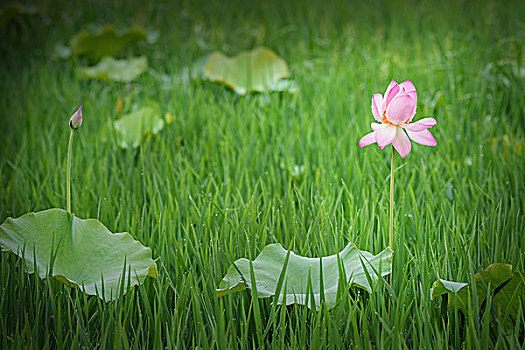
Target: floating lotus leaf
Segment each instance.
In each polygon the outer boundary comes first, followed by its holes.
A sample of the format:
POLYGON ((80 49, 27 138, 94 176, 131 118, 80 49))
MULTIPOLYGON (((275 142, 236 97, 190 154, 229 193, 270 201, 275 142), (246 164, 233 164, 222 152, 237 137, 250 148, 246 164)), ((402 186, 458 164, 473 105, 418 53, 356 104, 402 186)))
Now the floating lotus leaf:
POLYGON ((38 272, 41 278, 45 278, 48 274, 71 286, 77 286, 87 294, 103 296, 107 300, 113 300, 118 297, 122 287, 133 286, 143 282, 147 275, 156 277, 156 269, 151 250, 132 238, 129 233, 111 233, 102 223, 94 219, 82 220, 62 209, 55 208, 34 213, 29 213, 15 219, 9 217, 0 227, 0 244, 3 251, 10 251, 24 258, 29 273, 38 272))
MULTIPOLYGON (((282 304, 286 292, 286 305, 296 303, 312 307, 314 298, 315 305, 319 306, 323 295, 328 308, 335 306, 340 277, 340 271, 344 271, 343 280, 349 284, 371 291, 372 287, 369 283, 376 283, 379 275, 384 276, 391 273, 391 250, 386 249, 375 256, 369 252, 359 250, 354 244, 350 243, 338 254, 320 258, 311 258, 299 256, 286 250, 279 244, 268 244, 252 263, 257 291, 257 295, 261 298, 267 298, 275 295, 278 286, 281 286, 277 303, 282 304), (285 274, 283 279, 279 282, 283 269, 285 274)), ((219 297, 243 290, 247 288, 252 288, 250 261, 246 259, 238 259, 228 270, 226 275, 220 283, 217 293, 219 297)))
MULTIPOLYGON (((489 266, 485 269, 474 276, 476 285, 475 288, 477 298, 478 306, 480 310, 487 304, 487 295, 492 295, 491 299, 498 317, 504 316, 507 314, 513 319, 515 319, 520 308, 525 312, 525 273, 513 271, 510 264, 496 263, 489 266)), ((431 293, 433 299, 443 295, 448 295, 448 305, 449 309, 453 309, 466 310, 474 302, 473 297, 474 289, 467 283, 452 282, 437 278, 432 288, 431 293)))
POLYGON ((149 106, 139 109, 124 116, 114 122, 114 127, 117 132, 119 146, 123 148, 135 148, 139 146, 144 136, 150 134, 156 134, 163 128, 165 124, 164 120, 156 108, 149 106))
POLYGON ((94 34, 86 30, 83 30, 76 34, 70 41, 70 46, 74 55, 86 57, 91 60, 97 61, 106 56, 115 56, 125 47, 133 43, 144 40, 144 41, 148 40, 148 35, 144 29, 139 27, 131 28, 122 32, 118 32, 111 26, 101 26, 94 34))
POLYGON ((87 78, 91 78, 108 81, 123 82, 130 82, 136 78, 146 70, 148 66, 147 59, 144 57, 131 58, 118 60, 111 57, 104 57, 97 65, 90 67, 85 67, 81 68, 82 74, 87 78))
POLYGON ((273 91, 280 91, 288 87, 287 83, 278 84, 279 80, 289 76, 288 66, 284 60, 278 56, 272 51, 263 47, 258 47, 251 51, 243 52, 236 56, 230 58, 219 52, 213 52, 209 57, 203 68, 203 71, 206 78, 212 81, 224 83, 241 95, 245 94, 252 91, 260 92, 273 91))

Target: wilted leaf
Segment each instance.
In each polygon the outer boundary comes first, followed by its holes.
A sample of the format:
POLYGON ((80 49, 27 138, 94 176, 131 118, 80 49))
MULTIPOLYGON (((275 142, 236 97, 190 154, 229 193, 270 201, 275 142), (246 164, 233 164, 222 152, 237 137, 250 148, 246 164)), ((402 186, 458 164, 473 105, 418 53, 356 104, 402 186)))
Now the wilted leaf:
POLYGON ((94 34, 86 30, 83 30, 78 33, 71 39, 70 44, 73 54, 77 56, 82 56, 92 60, 97 61, 105 56, 115 56, 125 47, 133 43, 144 40, 144 41, 148 40, 148 34, 144 29, 139 27, 131 28, 125 31, 119 33, 111 26, 101 26, 94 34))
MULTIPOLYGON (((285 263, 288 252, 279 244, 273 244, 267 245, 253 262, 253 267, 258 296, 262 298, 273 296, 276 292, 282 270, 286 268, 283 282, 279 295, 278 303, 282 304, 286 292, 286 305, 295 303, 312 306, 311 299, 315 299, 315 305, 319 306, 323 294, 327 306, 331 309, 335 304, 340 278, 340 270, 345 272, 343 281, 355 286, 363 288, 370 292, 372 288, 369 282, 376 283, 378 279, 378 272, 382 277, 391 273, 391 252, 388 248, 375 256, 369 252, 359 250, 354 244, 350 243, 339 254, 318 258, 310 258, 299 256, 291 252, 286 265, 285 263), (321 278, 321 258, 322 260, 322 281, 321 278), (340 259, 338 263, 338 255, 340 259)), ((250 267, 250 261, 246 259, 238 259, 228 270, 226 275, 220 283, 217 293, 219 297, 252 287, 250 267)))
POLYGON ((290 76, 286 62, 272 51, 263 47, 258 47, 251 51, 244 52, 234 57, 230 58, 219 52, 215 52, 210 55, 203 68, 205 77, 212 81, 221 82, 227 85, 233 89, 239 94, 243 95, 252 91, 262 92, 269 91, 281 91, 285 88, 292 87, 286 83, 278 84, 279 80, 290 76))
POLYGON ((126 115, 114 122, 114 127, 118 135, 118 143, 121 148, 135 148, 139 146, 145 134, 156 134, 163 128, 165 123, 157 109, 153 107, 147 106, 126 115))
MULTIPOLYGON (((476 283, 475 289, 478 303, 478 308, 482 308, 487 302, 487 295, 491 295, 493 304, 497 312, 497 316, 503 316, 508 313, 513 320, 517 315, 519 308, 525 307, 525 273, 512 271, 512 265, 500 263, 494 263, 474 276, 476 283)), ((454 309, 465 310, 470 306, 472 306, 474 289, 467 283, 461 283, 448 281, 438 278, 433 285, 430 296, 434 299, 441 295, 448 294, 448 305, 449 309, 454 309)))
POLYGON ((123 82, 129 82, 135 79, 147 69, 148 65, 146 57, 141 57, 118 60, 111 57, 104 57, 97 65, 90 67, 85 67, 81 68, 82 74, 86 77, 108 81, 123 82))
POLYGON ((147 275, 156 277, 155 263, 151 258, 151 249, 134 240, 129 233, 112 233, 101 223, 95 219, 82 220, 61 209, 54 208, 35 213, 29 213, 15 219, 9 217, 0 227, 0 242, 3 251, 11 251, 24 258, 29 273, 34 273, 37 267, 40 278, 45 278, 48 274, 73 287, 77 286, 87 294, 102 296, 102 289, 105 300, 115 300, 121 287, 133 286, 143 282, 147 275))

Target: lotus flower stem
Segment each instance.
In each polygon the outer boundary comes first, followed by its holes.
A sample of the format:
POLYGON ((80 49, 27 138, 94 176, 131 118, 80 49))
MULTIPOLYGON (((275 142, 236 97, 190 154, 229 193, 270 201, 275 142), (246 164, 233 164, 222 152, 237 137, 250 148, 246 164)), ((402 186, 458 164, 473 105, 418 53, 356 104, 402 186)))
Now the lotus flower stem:
POLYGON ((394 196, 394 183, 395 161, 395 154, 394 147, 392 147, 391 169, 390 178, 390 203, 389 224, 389 247, 393 252, 393 218, 394 196))
POLYGON ((71 160, 72 148, 72 144, 74 132, 76 130, 72 129, 71 130, 69 140, 67 157, 66 176, 66 180, 67 206, 67 210, 69 214, 72 214, 71 209, 71 197, 70 176, 71 160))

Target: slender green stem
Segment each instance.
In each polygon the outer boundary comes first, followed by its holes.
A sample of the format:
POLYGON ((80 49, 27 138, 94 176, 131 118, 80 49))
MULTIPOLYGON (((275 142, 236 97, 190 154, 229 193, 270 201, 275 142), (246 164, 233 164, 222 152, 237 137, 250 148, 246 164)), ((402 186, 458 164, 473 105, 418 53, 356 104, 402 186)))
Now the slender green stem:
POLYGON ((393 146, 392 148, 391 168, 390 181, 390 199, 389 232, 389 247, 393 252, 393 217, 394 197, 394 175, 395 165, 394 167, 395 151, 393 146))
MULTIPOLYGON (((391 168, 390 179, 390 201, 389 224, 389 247, 393 254, 393 218, 394 196, 394 175, 395 165, 394 167, 395 151, 393 145, 392 148, 391 168)), ((393 255, 392 253, 391 261, 392 265, 392 269, 391 273, 389 277, 389 284, 392 288, 393 274, 393 255)), ((390 311, 390 301, 387 306, 388 314, 390 311)))
POLYGON ((66 181, 67 203, 67 210, 70 215, 71 213, 71 196, 70 177, 71 159, 72 149, 72 145, 74 130, 72 129, 70 134, 68 148, 67 158, 66 175, 66 181))

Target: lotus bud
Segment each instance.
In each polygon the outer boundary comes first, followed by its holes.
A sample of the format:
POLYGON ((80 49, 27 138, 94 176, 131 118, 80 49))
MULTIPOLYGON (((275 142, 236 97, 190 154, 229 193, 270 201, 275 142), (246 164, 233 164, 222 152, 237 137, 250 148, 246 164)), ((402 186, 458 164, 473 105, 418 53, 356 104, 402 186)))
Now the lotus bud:
POLYGON ((76 112, 72 115, 69 122, 71 129, 76 130, 82 125, 82 107, 80 106, 76 112))

